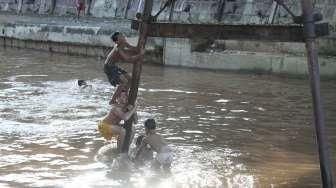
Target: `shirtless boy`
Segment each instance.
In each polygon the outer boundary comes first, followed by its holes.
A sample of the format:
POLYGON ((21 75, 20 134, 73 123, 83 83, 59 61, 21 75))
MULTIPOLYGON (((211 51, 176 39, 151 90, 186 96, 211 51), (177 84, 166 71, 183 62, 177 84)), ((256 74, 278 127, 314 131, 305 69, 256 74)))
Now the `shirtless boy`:
POLYGON ((123 62, 128 62, 132 63, 139 62, 139 58, 143 57, 145 51, 138 48, 129 44, 123 34, 119 32, 115 32, 111 37, 111 38, 115 45, 111 51, 108 55, 104 63, 104 71, 107 76, 109 81, 112 86, 118 86, 109 104, 113 104, 120 94, 121 90, 128 90, 131 78, 131 76, 124 70, 116 65, 116 63, 123 62))
POLYGON ((124 91, 121 91, 120 95, 116 102, 117 103, 112 106, 112 108, 108 114, 100 121, 98 125, 98 129, 102 136, 107 140, 111 140, 113 136, 117 138, 117 147, 120 152, 123 145, 123 144, 125 136, 125 130, 120 124, 121 120, 122 120, 126 121, 132 117, 136 110, 136 108, 131 105, 127 105, 127 101, 128 97, 127 91, 123 90, 124 91))
POLYGON ((147 143, 157 154, 154 163, 155 167, 162 167, 165 169, 170 169, 173 158, 171 149, 168 145, 164 138, 160 135, 156 133, 156 124, 154 119, 147 119, 144 124, 145 128, 145 131, 146 135, 141 144, 135 155, 135 161, 138 158, 141 150, 146 147, 147 143))

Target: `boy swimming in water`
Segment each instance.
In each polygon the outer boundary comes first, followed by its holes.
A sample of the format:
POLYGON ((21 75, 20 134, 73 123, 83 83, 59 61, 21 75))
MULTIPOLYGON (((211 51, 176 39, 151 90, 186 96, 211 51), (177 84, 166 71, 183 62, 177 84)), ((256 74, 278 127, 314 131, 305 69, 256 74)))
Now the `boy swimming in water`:
POLYGON ((86 84, 88 83, 84 80, 81 80, 81 79, 77 81, 77 83, 80 89, 83 89, 88 88, 92 89, 92 85, 86 84))
POLYGON ((120 124, 121 120, 128 121, 126 120, 130 119, 135 112, 136 111, 136 107, 131 105, 127 105, 128 100, 128 96, 127 91, 123 90, 121 92, 119 97, 108 114, 100 121, 98 125, 98 129, 101 134, 106 140, 110 140, 114 137, 118 138, 117 139, 117 147, 120 152, 122 147, 123 146, 125 135, 125 130, 120 124))
POLYGON ((165 169, 169 169, 171 166, 171 162, 172 164, 173 157, 171 149, 168 145, 164 138, 160 135, 156 133, 156 123, 154 119, 147 119, 144 124, 146 136, 145 137, 142 141, 141 145, 137 151, 134 159, 137 160, 139 156, 142 149, 146 147, 147 143, 157 154, 154 163, 155 168, 156 167, 162 167, 165 169))

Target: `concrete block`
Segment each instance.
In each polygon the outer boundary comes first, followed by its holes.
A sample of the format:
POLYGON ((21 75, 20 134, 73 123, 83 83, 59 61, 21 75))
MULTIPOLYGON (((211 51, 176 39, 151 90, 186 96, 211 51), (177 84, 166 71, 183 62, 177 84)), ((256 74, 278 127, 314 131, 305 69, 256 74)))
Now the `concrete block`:
POLYGON ((54 52, 59 53, 60 51, 60 44, 56 42, 49 42, 48 47, 49 45, 49 50, 50 52, 54 52))
POLYGON ((34 47, 36 42, 31 40, 27 40, 25 45, 27 49, 36 49, 34 47))
POLYGON ((17 42, 18 43, 17 41, 19 40, 16 39, 12 39, 11 47, 17 47, 18 46, 17 42))
POLYGON ((6 44, 6 47, 14 47, 12 46, 13 44, 13 39, 11 38, 6 38, 6 42, 5 40, 6 44))
POLYGON ((13 47, 19 48, 23 48, 25 45, 23 41, 19 39, 14 39, 13 42, 13 47))
POLYGON ((318 47, 319 47, 318 49, 320 54, 333 55, 335 55, 336 53, 336 47, 335 49, 336 43, 336 38, 323 38, 318 40, 318 47))
POLYGON ((272 70, 272 61, 273 55, 262 55, 264 54, 258 55, 251 55, 247 54, 246 57, 248 64, 247 69, 257 72, 271 72, 272 70), (249 56, 255 57, 253 59, 249 58, 249 56))
POLYGON ((320 57, 319 60, 320 69, 320 73, 322 76, 331 77, 335 78, 336 76, 336 58, 334 57, 320 57))
POLYGON ((282 71, 283 73, 292 74, 294 75, 298 73, 298 65, 300 61, 300 58, 294 57, 285 57, 283 62, 282 65, 282 71))
POLYGON ((11 39, 6 37, 4 39, 4 47, 11 47, 11 39))
POLYGON ((17 44, 19 45, 16 47, 21 48, 25 48, 26 44, 27 43, 23 40, 16 41, 19 42, 17 44))
POLYGON ((282 57, 274 58, 273 57, 271 61, 272 71, 274 73, 282 73, 282 66, 284 59, 283 55, 282 57))
POLYGON ((47 43, 48 47, 48 51, 51 52, 57 52, 55 49, 55 44, 56 44, 58 43, 49 42, 47 43))
POLYGON ((37 41, 33 41, 31 47, 33 49, 38 49, 39 42, 37 41))
POLYGON ((51 52, 56 52, 57 53, 58 52, 57 47, 58 49, 58 43, 50 42, 45 42, 45 49, 43 50, 51 52))
POLYGON ((33 48, 37 50, 46 51, 48 51, 48 43, 46 42, 41 41, 37 41, 37 43, 36 41, 33 48))
POLYGON ((104 52, 104 48, 95 46, 87 46, 86 49, 86 54, 87 56, 98 57, 104 58, 106 57, 104 52))
POLYGON ((94 52, 96 52, 96 56, 98 57, 105 58, 104 48, 102 47, 96 47, 96 51, 94 52))
POLYGON ((4 37, 0 37, 0 47, 5 47, 5 38, 4 37))
POLYGON ((58 46, 55 46, 57 50, 58 53, 61 53, 68 54, 68 48, 69 50, 68 45, 69 44, 62 43, 58 43, 58 46))
POLYGON ((329 20, 332 19, 335 13, 335 7, 333 6, 329 6, 325 7, 325 8, 323 12, 324 13, 324 17, 329 20))
MULTIPOLYGON (((173 66, 181 65, 182 62, 181 57, 181 50, 178 49, 173 47, 175 43, 173 41, 167 40, 167 41, 163 50, 164 50, 164 64, 169 65, 175 65, 173 66)), ((184 54, 184 56, 188 56, 190 58, 191 54, 190 52, 186 54, 184 54)))
POLYGON ((95 56, 94 47, 88 46, 86 46, 86 56, 95 56))
POLYGON ((295 58, 296 60, 297 67, 297 71, 296 74, 299 75, 307 75, 309 74, 308 67, 307 58, 305 57, 292 57, 290 58, 295 58))
POLYGON ((68 54, 71 55, 86 55, 86 48, 82 46, 76 45, 69 45, 68 48, 68 54))

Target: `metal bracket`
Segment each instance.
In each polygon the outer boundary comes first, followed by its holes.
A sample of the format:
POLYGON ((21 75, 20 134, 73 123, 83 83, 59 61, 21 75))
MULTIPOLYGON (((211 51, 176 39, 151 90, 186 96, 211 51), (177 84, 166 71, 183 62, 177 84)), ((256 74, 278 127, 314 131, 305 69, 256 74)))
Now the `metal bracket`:
MULTIPOLYGON (((149 23, 147 36, 152 37, 157 37, 180 38, 209 38, 213 39, 234 40, 259 40, 263 41, 286 42, 305 42, 304 27, 300 25, 245 25, 201 24, 191 24, 173 23, 153 22, 149 23)), ((316 37, 319 37, 329 35, 329 23, 319 23, 315 25, 315 29, 316 37)), ((135 30, 139 30, 139 21, 133 19, 132 23, 131 28, 135 30)))
MULTIPOLYGON (((323 15, 321 13, 317 12, 316 11, 313 15, 313 20, 314 22, 318 22, 323 20, 323 15)), ((295 16, 293 19, 294 23, 298 24, 302 24, 304 23, 304 19, 303 15, 299 16, 295 16)))

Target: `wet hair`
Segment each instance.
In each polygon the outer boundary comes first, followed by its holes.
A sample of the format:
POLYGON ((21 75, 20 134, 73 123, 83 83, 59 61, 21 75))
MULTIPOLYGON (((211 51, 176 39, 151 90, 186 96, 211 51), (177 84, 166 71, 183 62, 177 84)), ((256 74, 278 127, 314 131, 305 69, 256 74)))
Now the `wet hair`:
POLYGON ((85 80, 81 80, 81 79, 77 81, 78 86, 80 86, 87 85, 85 80))
POLYGON ((143 138, 144 140, 144 135, 139 135, 136 140, 136 144, 135 142, 136 146, 140 146, 142 142, 143 138))
POLYGON ((112 34, 114 35, 111 36, 111 39, 114 41, 112 42, 117 42, 118 41, 118 37, 121 33, 120 32, 116 32, 112 34))
POLYGON ((144 124, 145 128, 150 129, 148 130, 152 130, 156 129, 156 123, 154 119, 147 119, 144 124))

